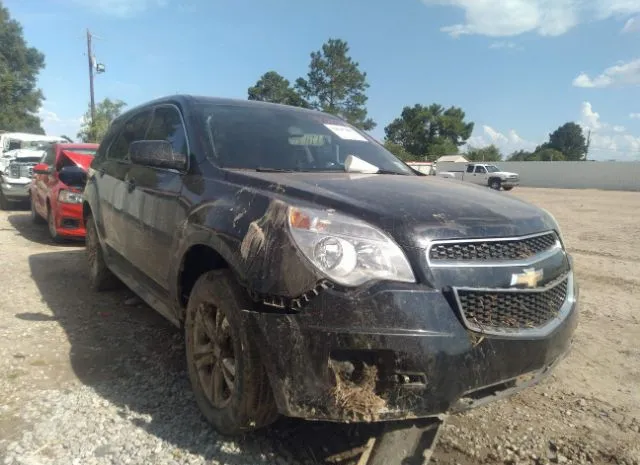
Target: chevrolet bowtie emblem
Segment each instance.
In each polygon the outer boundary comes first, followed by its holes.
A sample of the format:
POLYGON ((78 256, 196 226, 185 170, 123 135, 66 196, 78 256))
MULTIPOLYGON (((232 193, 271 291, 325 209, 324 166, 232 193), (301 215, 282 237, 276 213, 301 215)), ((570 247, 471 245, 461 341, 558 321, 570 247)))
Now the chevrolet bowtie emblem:
POLYGON ((512 274, 510 286, 524 285, 530 288, 535 288, 540 281, 542 280, 543 276, 543 269, 537 270, 533 268, 523 270, 523 273, 516 273, 512 274))

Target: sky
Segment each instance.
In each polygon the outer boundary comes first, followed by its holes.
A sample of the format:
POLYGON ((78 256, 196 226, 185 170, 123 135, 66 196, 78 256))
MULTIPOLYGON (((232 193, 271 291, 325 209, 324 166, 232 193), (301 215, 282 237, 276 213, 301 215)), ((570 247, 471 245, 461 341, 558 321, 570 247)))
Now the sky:
POLYGON ((106 97, 123 100, 130 107, 161 96, 184 93, 246 99, 248 90, 264 72, 275 70, 291 81, 307 75, 311 52, 316 51, 331 37, 345 40, 369 83, 367 109, 378 126, 369 133, 382 141, 385 127, 407 106, 436 103, 461 107, 476 125, 468 144, 477 147, 495 143, 505 155, 519 149, 531 149, 548 139, 548 134, 567 121, 575 121, 591 132, 590 160, 640 160, 640 0, 325 0, 321 1, 261 0, 2 0, 12 16, 22 24, 26 41, 46 55, 46 67, 39 75, 39 85, 46 98, 40 111, 47 134, 75 136, 88 106, 89 94, 86 33, 88 27, 95 36, 94 51, 98 62, 105 64, 106 72, 95 77, 96 101, 106 97))

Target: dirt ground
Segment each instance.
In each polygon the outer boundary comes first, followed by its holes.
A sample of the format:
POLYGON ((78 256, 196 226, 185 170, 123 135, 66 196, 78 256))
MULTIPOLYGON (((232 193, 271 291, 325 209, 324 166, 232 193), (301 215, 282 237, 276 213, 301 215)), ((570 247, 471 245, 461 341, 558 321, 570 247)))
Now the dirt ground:
MULTIPOLYGON (((197 413, 184 371, 181 335, 150 308, 129 300, 133 294, 126 290, 96 295, 87 289, 83 244, 52 245, 44 226, 32 224, 27 211, 0 212, 0 457, 0 464, 171 463, 237 464, 314 462, 313 453, 301 458, 296 438, 281 436, 283 430, 230 441, 215 434, 197 413)), ((640 193, 603 191, 518 188, 506 193, 532 202, 550 211, 560 224, 569 251, 573 254, 580 288, 581 317, 573 351, 546 381, 514 397, 449 419, 433 458, 435 463, 468 465, 484 463, 532 464, 553 463, 640 464, 640 224, 640 193)), ((294 435, 316 430, 297 422, 294 435)), ((331 441, 331 430, 325 430, 326 441, 331 441)))

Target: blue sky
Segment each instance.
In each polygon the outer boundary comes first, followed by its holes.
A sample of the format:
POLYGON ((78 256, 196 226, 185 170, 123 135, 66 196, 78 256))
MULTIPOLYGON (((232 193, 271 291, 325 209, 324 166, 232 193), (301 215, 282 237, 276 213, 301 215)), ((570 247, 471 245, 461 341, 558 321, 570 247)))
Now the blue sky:
POLYGON ((12 16, 22 23, 27 42, 45 53, 47 66, 40 75, 40 86, 46 97, 41 112, 47 133, 75 135, 89 100, 85 32, 88 26, 97 37, 94 42, 97 59, 106 65, 107 72, 96 77, 96 98, 120 98, 131 106, 159 96, 179 92, 245 98, 247 90, 264 72, 274 69, 292 81, 308 72, 309 54, 331 37, 347 40, 353 56, 370 80, 368 111, 378 125, 371 133, 382 140, 385 126, 407 105, 436 103, 461 106, 476 125, 470 144, 477 146, 495 143, 506 153, 521 148, 531 148, 545 140, 548 134, 565 121, 576 121, 592 131, 592 158, 600 159, 640 160, 640 0, 326 0, 322 1, 260 0, 2 0, 12 16))

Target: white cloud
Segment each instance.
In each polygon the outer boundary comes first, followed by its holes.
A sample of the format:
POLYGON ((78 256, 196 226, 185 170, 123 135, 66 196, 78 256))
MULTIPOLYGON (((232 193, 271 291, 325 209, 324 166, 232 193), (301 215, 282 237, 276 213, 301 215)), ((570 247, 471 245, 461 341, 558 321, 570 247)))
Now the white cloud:
MULTIPOLYGON (((578 123, 583 129, 585 137, 590 130, 590 144, 589 159, 600 160, 635 160, 640 161, 640 134, 634 134, 621 125, 612 124, 602 120, 600 113, 595 110, 590 102, 582 102, 578 123)), ((548 134, 557 128, 549 128, 548 132, 540 135, 540 139, 536 141, 524 139, 513 129, 506 132, 502 132, 488 125, 477 126, 472 136, 462 149, 463 151, 470 147, 478 148, 487 146, 492 144, 497 146, 504 156, 508 156, 515 151, 520 150, 532 151, 542 143, 548 141, 548 134)), ((640 120, 640 112, 636 116, 640 120)))
POLYGON ((565 33, 580 23, 595 20, 602 20, 612 17, 623 18, 627 16, 640 13, 640 3, 636 0, 421 0, 427 5, 444 5, 463 9, 465 14, 465 22, 444 27, 440 29, 454 37, 474 34, 495 37, 513 36, 528 32, 534 32, 543 36, 557 36, 565 33))
POLYGON ((42 126, 46 134, 55 136, 66 135, 74 139, 83 121, 83 117, 69 118, 62 118, 56 113, 41 107, 38 113, 38 115, 41 119, 42 126))
POLYGON ((617 86, 629 86, 640 85, 640 58, 625 63, 621 62, 604 70, 601 74, 592 78, 587 73, 582 73, 573 80, 573 85, 577 87, 588 88, 603 88, 617 86))
POLYGON ((596 130, 601 128, 602 124, 600 121, 600 117, 599 113, 595 112, 590 102, 583 102, 581 110, 581 125, 587 129, 596 130))
POLYGON ((129 17, 143 12, 149 9, 157 7, 163 7, 167 5, 168 0, 70 0, 74 3, 80 6, 88 8, 107 15, 122 17, 129 17))
POLYGON ((590 159, 603 160, 613 159, 624 160, 640 160, 640 136, 631 133, 623 126, 615 125, 602 121, 599 113, 594 110, 590 102, 583 102, 581 109, 580 119, 579 123, 585 132, 591 130, 591 136, 589 156, 590 159))
POLYGON ((634 119, 640 119, 640 113, 630 113, 629 116, 629 118, 634 119))
POLYGON ((38 113, 43 122, 58 122, 61 120, 60 119, 57 114, 51 111, 41 108, 38 113))
POLYGON ((640 31, 640 16, 630 18, 625 24, 622 30, 621 29, 621 33, 630 33, 640 31))
POLYGON ((510 130, 505 134, 488 125, 482 125, 482 133, 474 133, 465 146, 478 148, 490 145, 495 145, 505 156, 517 150, 533 150, 537 144, 533 142, 525 140, 513 129, 510 130))

